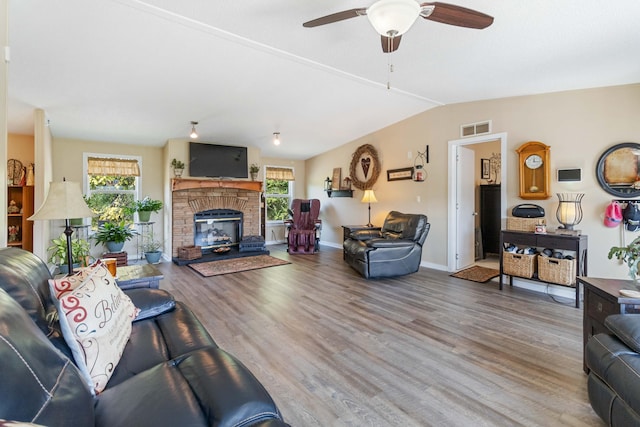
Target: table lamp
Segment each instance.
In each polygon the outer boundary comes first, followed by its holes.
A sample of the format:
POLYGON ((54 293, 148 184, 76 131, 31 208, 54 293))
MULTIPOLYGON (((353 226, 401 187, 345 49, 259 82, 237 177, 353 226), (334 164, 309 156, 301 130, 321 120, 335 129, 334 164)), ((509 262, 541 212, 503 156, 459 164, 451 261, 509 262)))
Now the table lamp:
POLYGON ((27 219, 32 221, 39 220, 65 220, 65 228, 64 232, 67 242, 67 261, 69 270, 69 274, 73 274, 72 244, 71 237, 73 230, 70 225, 70 218, 83 218, 95 216, 94 212, 89 208, 84 199, 80 187, 79 183, 67 181, 63 178, 63 182, 51 182, 48 193, 44 202, 36 212, 27 219))
POLYGON ((364 193, 363 197, 361 201, 363 203, 368 203, 368 217, 369 221, 367 225, 367 227, 373 227, 373 224, 371 222, 371 203, 376 203, 378 202, 376 198, 373 190, 369 189, 364 191, 364 193))
POLYGON ((583 215, 581 204, 584 193, 556 193, 559 200, 559 204, 556 213, 556 217, 558 221, 563 226, 557 230, 561 234, 572 234, 579 235, 581 231, 573 229, 575 228, 573 227, 581 222, 583 215))

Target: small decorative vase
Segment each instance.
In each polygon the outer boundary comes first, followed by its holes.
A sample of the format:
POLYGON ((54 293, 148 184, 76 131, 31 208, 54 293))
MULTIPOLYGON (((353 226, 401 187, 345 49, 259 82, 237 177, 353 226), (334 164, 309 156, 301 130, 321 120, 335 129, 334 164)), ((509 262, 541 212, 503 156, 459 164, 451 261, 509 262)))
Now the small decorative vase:
POLYGON ((181 168, 174 168, 174 177, 179 178, 181 177, 183 173, 183 169, 181 168))
POLYGON ((151 211, 138 211, 138 217, 140 222, 149 222, 151 214, 151 211))
POLYGON ((251 179, 252 181, 256 181, 257 179, 257 173, 253 172, 251 172, 250 175, 251 175, 251 179))

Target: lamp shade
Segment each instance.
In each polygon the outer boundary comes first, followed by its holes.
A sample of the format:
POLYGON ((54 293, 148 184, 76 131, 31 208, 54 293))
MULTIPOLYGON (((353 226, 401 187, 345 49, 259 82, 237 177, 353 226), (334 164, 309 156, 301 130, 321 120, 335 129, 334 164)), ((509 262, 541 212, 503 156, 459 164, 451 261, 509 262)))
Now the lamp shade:
POLYGON ((51 182, 47 196, 43 204, 28 220, 57 220, 75 218, 84 218, 96 216, 93 212, 87 205, 82 194, 79 183, 68 181, 51 182))
POLYGON ((378 202, 375 195, 373 190, 365 190, 364 193, 363 197, 361 201, 363 203, 376 203, 378 202))
POLYGON ((420 4, 413 0, 379 0, 367 9, 367 16, 371 24, 380 35, 388 37, 398 36, 404 34, 413 24, 419 15, 421 10, 420 4))

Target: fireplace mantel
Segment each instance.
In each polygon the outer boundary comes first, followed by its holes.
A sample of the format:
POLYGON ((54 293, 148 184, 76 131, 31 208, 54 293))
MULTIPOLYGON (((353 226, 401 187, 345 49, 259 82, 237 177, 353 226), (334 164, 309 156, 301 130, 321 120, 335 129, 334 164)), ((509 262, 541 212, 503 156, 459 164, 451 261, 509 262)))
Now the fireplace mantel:
POLYGON ((261 192, 262 190, 262 181, 250 181, 228 180, 216 180, 194 179, 176 179, 172 179, 172 191, 186 190, 191 189, 214 188, 222 188, 241 189, 243 190, 261 192))

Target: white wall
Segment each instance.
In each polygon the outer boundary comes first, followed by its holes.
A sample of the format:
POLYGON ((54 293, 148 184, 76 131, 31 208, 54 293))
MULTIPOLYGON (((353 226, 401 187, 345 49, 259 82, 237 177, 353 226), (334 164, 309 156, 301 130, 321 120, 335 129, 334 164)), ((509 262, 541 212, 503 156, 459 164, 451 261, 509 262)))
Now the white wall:
MULTIPOLYGON (((508 150, 503 155, 503 165, 506 169, 507 215, 513 206, 524 202, 518 195, 518 157, 515 150, 525 142, 535 140, 543 142, 551 147, 552 198, 533 202, 544 207, 549 228, 556 228, 557 192, 586 192, 583 200, 584 218, 579 227, 589 238, 589 276, 626 278, 626 268, 607 258, 609 247, 621 244, 620 230, 607 228, 602 223, 604 209, 612 197, 597 184, 595 166, 602 152, 620 142, 640 142, 640 84, 508 98, 449 105, 435 108, 356 140, 307 161, 307 192, 309 197, 318 197, 322 200, 323 241, 339 247, 342 240, 341 224, 365 224, 367 216, 366 205, 359 203, 363 192, 356 190, 353 199, 328 199, 322 190, 322 183, 335 167, 348 168, 352 153, 362 144, 371 144, 378 149, 383 171, 412 165, 406 153, 424 149, 425 144, 429 144, 431 161, 426 167, 428 178, 423 184, 407 181, 387 182, 384 171, 374 187, 379 203, 371 206, 373 223, 380 224, 389 210, 426 214, 432 226, 423 253, 423 262, 447 268, 447 141, 459 139, 459 125, 492 119, 494 133, 508 132, 508 150), (558 183, 555 177, 556 169, 569 167, 583 168, 583 181, 578 183, 558 183)), ((627 232, 626 242, 639 234, 627 232)))

